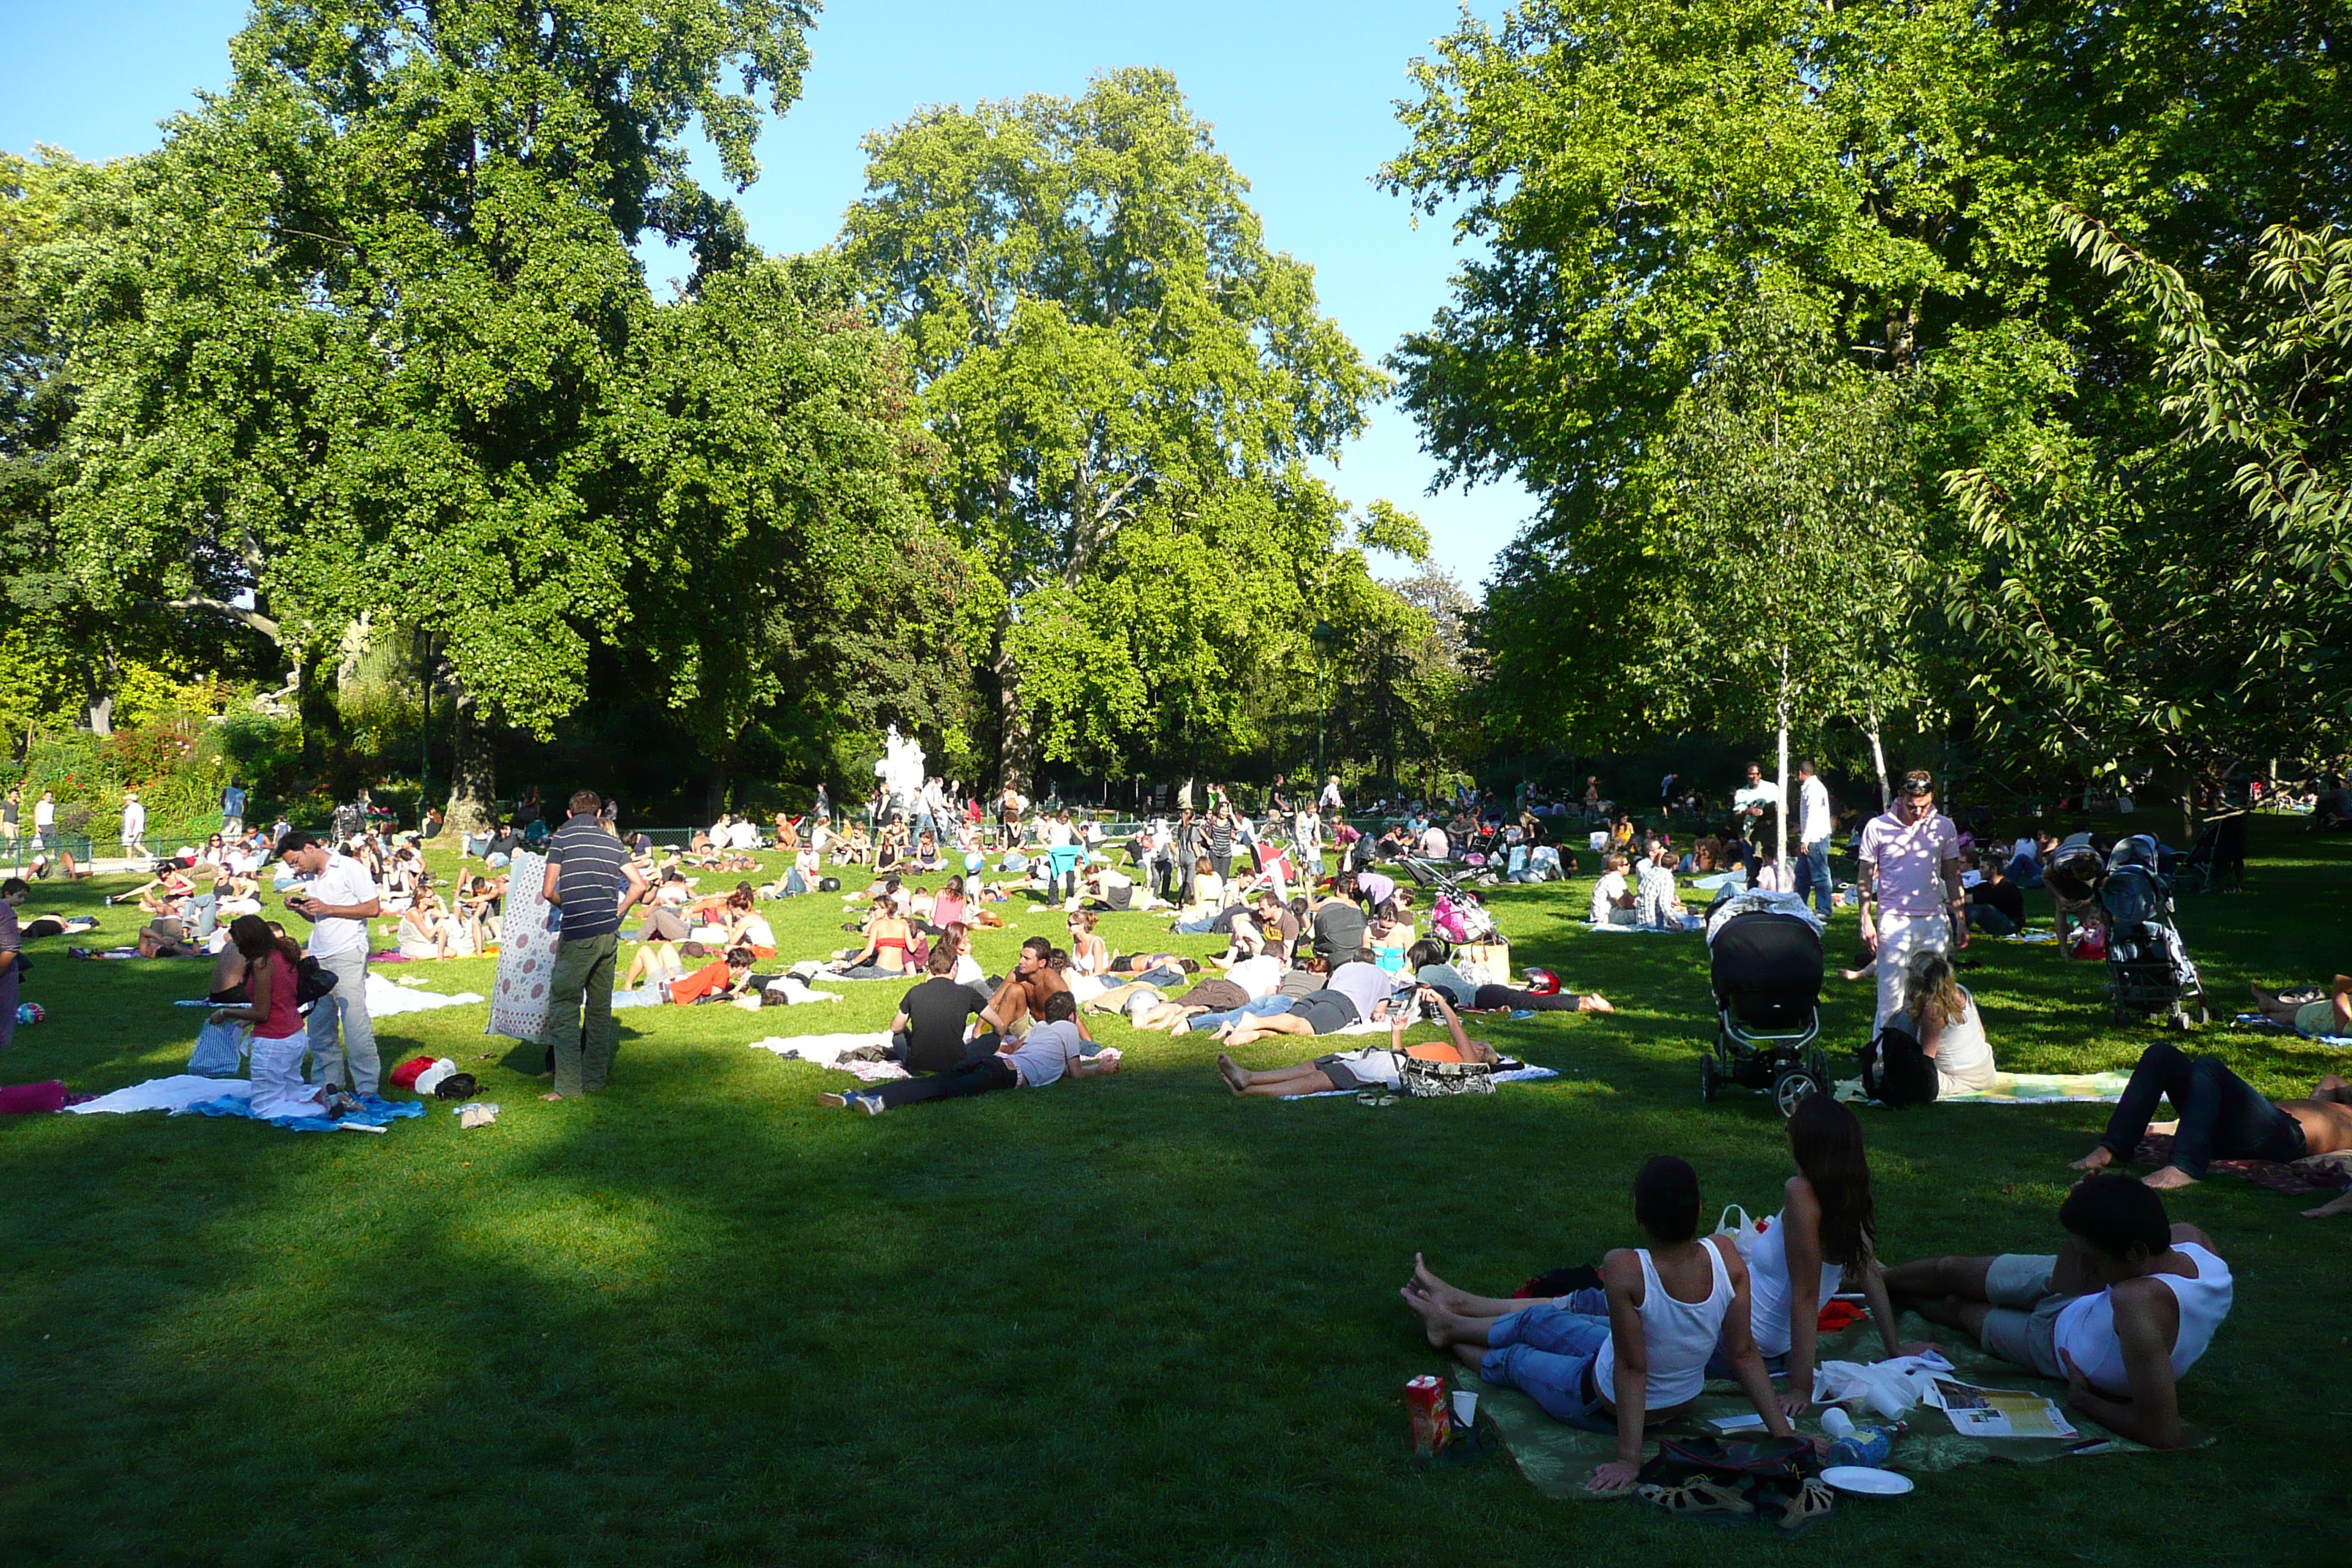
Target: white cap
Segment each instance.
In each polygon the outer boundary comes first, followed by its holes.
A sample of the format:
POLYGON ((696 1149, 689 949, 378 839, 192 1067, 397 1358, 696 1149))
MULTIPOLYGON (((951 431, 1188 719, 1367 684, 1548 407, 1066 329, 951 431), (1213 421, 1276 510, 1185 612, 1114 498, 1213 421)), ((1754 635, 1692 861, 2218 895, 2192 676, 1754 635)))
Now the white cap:
POLYGON ((448 1058, 440 1058, 418 1076, 414 1086, 415 1091, 421 1097, 431 1097, 441 1082, 457 1071, 455 1060, 448 1058))

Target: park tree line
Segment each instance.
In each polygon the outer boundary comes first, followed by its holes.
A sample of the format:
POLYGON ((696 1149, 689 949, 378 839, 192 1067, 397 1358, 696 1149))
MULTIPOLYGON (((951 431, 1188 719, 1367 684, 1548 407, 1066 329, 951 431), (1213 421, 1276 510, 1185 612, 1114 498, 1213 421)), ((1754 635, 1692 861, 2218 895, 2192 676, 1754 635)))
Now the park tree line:
POLYGON ((1387 650, 1405 702, 1439 633, 1430 615, 1370 575, 1367 549, 1425 557, 1420 525, 1385 503, 1357 514, 1309 468, 1355 435, 1387 381, 1318 309, 1310 268, 1265 247, 1245 185, 1164 72, 1118 72, 1083 96, 926 111, 868 140, 869 185, 835 246, 808 257, 761 255, 731 202, 692 178, 684 137, 698 128, 734 188, 755 179, 758 127, 799 94, 814 7, 772 0, 698 0, 653 12, 606 3, 407 7, 362 3, 263 6, 232 45, 232 81, 168 123, 157 152, 99 166, 46 149, 1 167, 0 314, 6 373, 0 458, 12 732, 68 721, 103 731, 125 667, 247 676, 265 700, 317 717, 326 681, 395 647, 446 721, 450 815, 465 819, 492 797, 501 733, 551 734, 600 710, 657 706, 718 809, 749 768, 839 780, 885 724, 902 725, 966 780, 1030 785, 1048 763, 1108 773, 1208 767, 1248 757, 1317 698, 1330 651, 1387 650), (693 259, 675 298, 656 298, 638 250, 658 241, 693 259))
POLYGON ((1623 752, 1673 733, 1798 734, 1866 766, 1892 727, 1910 749, 2045 779, 2155 765, 2185 779, 2273 758, 2321 764, 2342 757, 2352 698, 2352 541, 2345 402, 2352 360, 2352 87, 2343 70, 2352 10, 2337 1, 1861 5, 1822 0, 1522 0, 1493 25, 1468 17, 1414 68, 1418 95, 1399 109, 1410 142, 1381 178, 1471 242, 1445 306, 1392 357, 1404 396, 1453 480, 1517 477, 1543 504, 1489 584, 1477 631, 1494 674, 1483 700, 1496 732, 1586 752, 1623 752))

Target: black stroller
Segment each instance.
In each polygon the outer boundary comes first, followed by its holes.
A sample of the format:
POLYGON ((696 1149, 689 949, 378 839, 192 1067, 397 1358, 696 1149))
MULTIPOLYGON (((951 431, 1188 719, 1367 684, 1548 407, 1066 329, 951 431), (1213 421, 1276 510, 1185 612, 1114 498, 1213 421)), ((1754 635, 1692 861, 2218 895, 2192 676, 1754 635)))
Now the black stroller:
POLYGON ((2110 922, 2107 935, 2108 994, 2114 1023, 2120 1025, 2161 1015, 2173 1028, 2184 1032, 2209 1020, 2200 979, 2174 923, 2175 909, 2171 879, 2161 869, 2160 850, 2153 837, 2136 835, 2120 840, 2110 854, 2096 896, 2110 922))
POLYGON ((1702 1058, 1702 1100, 1713 1102, 1724 1082, 1767 1092, 1784 1119, 1810 1094, 1831 1092, 1827 1056, 1817 1043, 1821 1026, 1818 1005, 1825 970, 1821 931, 1804 915, 1771 909, 1765 899, 1752 894, 1727 902, 1708 922, 1711 984, 1718 1013, 1718 1033, 1712 1051, 1702 1058))

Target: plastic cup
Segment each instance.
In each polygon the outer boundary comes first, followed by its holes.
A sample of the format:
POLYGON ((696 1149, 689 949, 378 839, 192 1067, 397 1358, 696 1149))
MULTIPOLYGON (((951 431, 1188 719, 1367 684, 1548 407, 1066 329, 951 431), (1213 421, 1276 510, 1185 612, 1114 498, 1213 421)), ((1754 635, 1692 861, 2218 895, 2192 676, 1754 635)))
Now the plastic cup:
POLYGON ((1475 1391, 1457 1390, 1452 1394, 1454 1417, 1458 1425, 1466 1427, 1474 1426, 1478 1395, 1475 1391))
POLYGON ((1833 1439, 1847 1437, 1854 1429, 1854 1424, 1849 1414, 1841 1406, 1831 1405, 1824 1408, 1821 1417, 1821 1425, 1823 1432, 1833 1439))

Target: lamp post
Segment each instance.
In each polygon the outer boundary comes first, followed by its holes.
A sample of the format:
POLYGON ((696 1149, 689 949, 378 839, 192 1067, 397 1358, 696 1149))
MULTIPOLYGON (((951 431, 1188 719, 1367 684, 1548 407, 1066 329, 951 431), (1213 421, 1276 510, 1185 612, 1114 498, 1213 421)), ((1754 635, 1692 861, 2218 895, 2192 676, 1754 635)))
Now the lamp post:
POLYGON ((1318 719, 1316 782, 1318 789, 1326 769, 1326 742, 1328 713, 1328 661, 1331 645, 1338 639, 1339 632, 1327 622, 1318 620, 1310 629, 1309 636, 1316 647, 1318 661, 1318 719))

